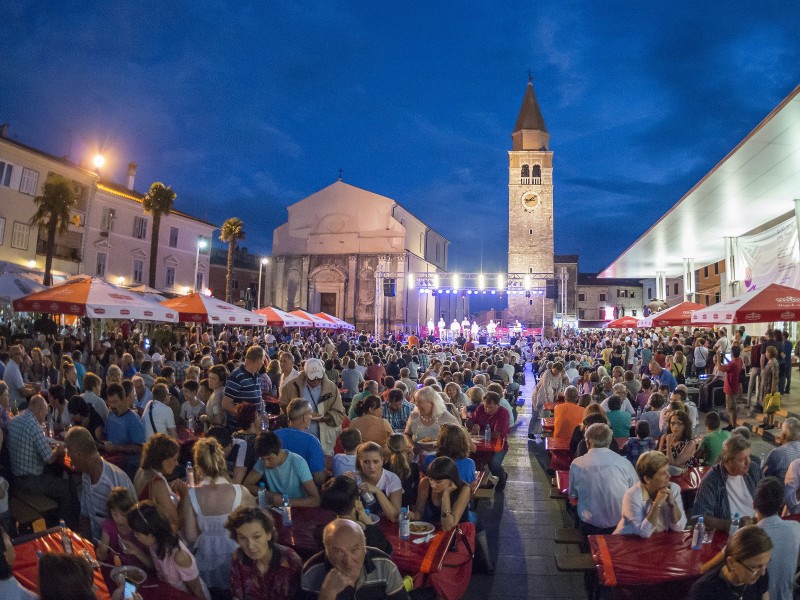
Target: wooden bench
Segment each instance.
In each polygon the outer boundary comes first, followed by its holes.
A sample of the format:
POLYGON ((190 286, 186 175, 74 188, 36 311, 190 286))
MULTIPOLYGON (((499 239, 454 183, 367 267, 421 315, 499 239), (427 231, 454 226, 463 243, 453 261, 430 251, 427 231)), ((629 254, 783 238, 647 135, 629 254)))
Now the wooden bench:
POLYGON ((35 532, 41 531, 46 529, 46 524, 45 517, 57 511, 58 505, 56 501, 46 496, 34 494, 28 494, 15 490, 12 494, 9 500, 9 506, 12 516, 17 524, 18 529, 23 529, 30 528, 35 532))

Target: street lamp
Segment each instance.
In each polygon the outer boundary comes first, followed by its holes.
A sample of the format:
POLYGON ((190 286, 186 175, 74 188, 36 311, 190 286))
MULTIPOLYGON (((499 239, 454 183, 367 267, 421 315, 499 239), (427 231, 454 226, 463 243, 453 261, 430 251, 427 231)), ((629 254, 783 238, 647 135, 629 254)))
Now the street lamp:
POLYGON ((95 167, 95 171, 99 173, 99 171, 105 164, 105 157, 101 154, 96 154, 92 160, 93 166, 95 167))
POLYGON ((258 285, 258 290, 257 309, 261 309, 262 293, 262 272, 266 266, 269 262, 269 258, 265 257, 260 260, 259 274, 258 285))
POLYGON ((203 239, 199 239, 197 243, 196 258, 195 270, 194 275, 194 282, 192 288, 196 293, 197 290, 197 284, 199 264, 199 258, 200 250, 207 248, 207 242, 203 239))

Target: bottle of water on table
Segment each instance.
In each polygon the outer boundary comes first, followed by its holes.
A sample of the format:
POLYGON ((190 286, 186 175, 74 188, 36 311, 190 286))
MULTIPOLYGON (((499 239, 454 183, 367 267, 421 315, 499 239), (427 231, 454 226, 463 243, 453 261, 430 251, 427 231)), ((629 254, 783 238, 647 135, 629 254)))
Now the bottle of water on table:
POLYGON ((191 462, 187 463, 186 471, 187 483, 189 487, 195 487, 195 474, 193 466, 191 462))
POLYGON ((268 508, 267 497, 267 491, 265 487, 265 483, 263 481, 259 483, 258 496, 258 506, 261 508, 266 510, 268 508))
POLYGON ((704 520, 702 516, 700 516, 694 527, 692 531, 691 546, 692 550, 702 550, 703 541, 705 530, 704 520))
POLYGON ((71 537, 71 533, 69 529, 67 529, 65 521, 62 518, 59 522, 61 542, 64 553, 69 554, 73 554, 74 550, 72 541, 71 537))
POLYGON ((282 503, 283 511, 282 518, 284 526, 288 527, 292 527, 292 509, 290 505, 288 495, 283 493, 283 505, 282 503))
POLYGON ((403 506, 401 512, 399 519, 399 536, 401 540, 408 540, 410 537, 410 520, 409 516, 408 507, 403 506))
POLYGON ((484 432, 484 441, 487 443, 491 443, 492 437, 492 433, 491 428, 489 424, 488 423, 485 427, 484 432))
POLYGON ((733 517, 728 533, 728 538, 729 540, 740 527, 740 516, 738 512, 736 512, 733 517))

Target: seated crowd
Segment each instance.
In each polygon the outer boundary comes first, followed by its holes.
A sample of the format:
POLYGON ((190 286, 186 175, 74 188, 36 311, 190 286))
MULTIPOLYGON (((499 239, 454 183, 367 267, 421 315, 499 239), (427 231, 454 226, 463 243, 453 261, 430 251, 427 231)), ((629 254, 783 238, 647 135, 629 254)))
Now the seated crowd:
MULTIPOLYGON (((348 338, 252 337, 252 332, 225 329, 217 340, 204 333, 200 345, 189 335, 163 349, 123 336, 90 348, 77 338, 27 340, 8 345, 0 337, 0 353, 4 374, 0 389, 0 522, 6 555, 0 562, 0 591, 4 572, 13 562, 10 536, 17 535, 17 523, 9 507, 9 497, 47 496, 58 508, 44 516, 50 526, 60 521, 94 543, 99 561, 141 567, 175 589, 199 599, 334 597, 348 588, 394 598, 408 597, 400 573, 391 559, 392 546, 374 520, 398 521, 402 511, 450 531, 467 520, 475 524, 479 563, 491 573, 486 535, 470 507, 478 473, 470 455, 477 448, 473 436, 493 439, 489 484, 502 493, 508 477, 502 465, 515 412, 505 395, 523 367, 514 349, 456 352, 426 344, 371 344, 360 337, 348 338), (320 531, 320 553, 304 563, 293 548, 278 543, 278 529, 270 509, 288 507, 323 508, 336 518, 320 531)), ((46 593, 46 577, 40 575, 42 598, 80 598, 79 586, 46 593)), ((108 582, 116 600, 123 593, 118 581, 108 582)), ((77 567, 75 578, 87 585, 82 569, 77 567)))

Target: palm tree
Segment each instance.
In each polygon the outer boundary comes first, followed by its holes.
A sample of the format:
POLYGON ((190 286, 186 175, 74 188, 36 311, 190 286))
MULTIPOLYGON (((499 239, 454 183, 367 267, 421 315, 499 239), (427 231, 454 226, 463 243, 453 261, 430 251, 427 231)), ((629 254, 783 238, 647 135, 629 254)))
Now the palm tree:
POLYGON ((159 241, 160 226, 162 216, 169 215, 172 209, 176 194, 169 186, 165 186, 160 182, 155 182, 151 186, 147 194, 143 199, 143 206, 145 213, 153 215, 153 223, 151 237, 150 257, 148 285, 152 288, 156 288, 156 275, 159 241))
POLYGON ((231 282, 234 259, 234 254, 238 241, 245 239, 244 223, 239 217, 233 217, 226 220, 223 224, 221 228, 220 240, 228 244, 227 268, 226 273, 226 301, 230 303, 232 299, 231 282))
POLYGON ((70 209, 77 203, 70 184, 66 180, 59 178, 52 178, 44 184, 43 195, 35 197, 34 201, 37 206, 37 210, 30 220, 30 224, 47 227, 47 244, 45 268, 43 284, 47 286, 52 285, 52 263, 55 250, 56 233, 67 234, 71 220, 70 209))

